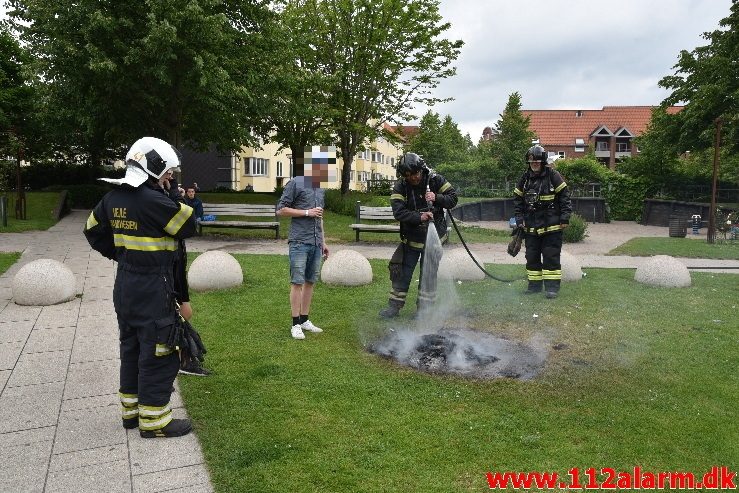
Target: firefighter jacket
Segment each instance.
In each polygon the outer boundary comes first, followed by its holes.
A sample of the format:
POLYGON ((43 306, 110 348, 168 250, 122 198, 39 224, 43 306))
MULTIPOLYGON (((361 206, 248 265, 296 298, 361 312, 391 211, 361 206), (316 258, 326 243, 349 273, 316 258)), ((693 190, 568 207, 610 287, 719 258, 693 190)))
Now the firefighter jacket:
POLYGON ((421 212, 429 210, 425 197, 427 187, 437 195, 432 207, 434 218, 434 222, 440 241, 445 242, 447 235, 447 226, 444 209, 450 209, 457 205, 458 198, 455 189, 442 175, 437 174, 430 170, 424 170, 424 175, 419 185, 414 187, 404 178, 398 179, 393 188, 390 199, 394 217, 400 222, 400 234, 402 242, 415 249, 423 249, 425 244, 428 224, 421 222, 421 212))
POLYGON ((561 231, 561 224, 568 224, 572 211, 568 188, 566 183, 560 173, 546 166, 542 166, 542 173, 534 174, 529 167, 519 180, 514 191, 514 212, 517 225, 523 224, 527 234, 541 235, 561 231))
POLYGON ((148 182, 136 188, 122 186, 106 194, 92 211, 85 226, 84 233, 90 245, 104 256, 119 262, 113 293, 113 301, 119 320, 133 327, 157 328, 157 348, 164 328, 174 322, 175 287, 173 282, 175 261, 178 254, 178 240, 194 235, 197 228, 192 208, 174 201, 148 182))

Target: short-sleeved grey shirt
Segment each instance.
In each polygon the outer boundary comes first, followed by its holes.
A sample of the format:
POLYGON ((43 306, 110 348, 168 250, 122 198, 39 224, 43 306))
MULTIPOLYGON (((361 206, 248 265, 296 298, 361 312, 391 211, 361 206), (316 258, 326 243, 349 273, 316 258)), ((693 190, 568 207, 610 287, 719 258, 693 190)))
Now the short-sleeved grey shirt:
MULTIPOLYGON (((304 210, 310 209, 316 207, 324 207, 325 201, 325 190, 321 188, 306 187, 296 179, 292 179, 287 183, 283 192, 277 204, 277 210, 287 207, 304 210)), ((288 242, 297 242, 321 246, 323 235, 321 218, 311 217, 292 217, 288 239, 288 242)))

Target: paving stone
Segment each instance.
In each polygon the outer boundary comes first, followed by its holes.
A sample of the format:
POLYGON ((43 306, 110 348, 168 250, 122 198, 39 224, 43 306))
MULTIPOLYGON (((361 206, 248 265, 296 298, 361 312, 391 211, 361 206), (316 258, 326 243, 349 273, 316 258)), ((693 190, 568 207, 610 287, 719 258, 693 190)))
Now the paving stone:
POLYGON ((76 325, 79 314, 79 298, 69 302, 58 305, 44 307, 35 324, 36 328, 71 327, 76 325))
POLYGON ((23 349, 23 353, 34 353, 65 350, 72 350, 75 333, 75 327, 61 327, 59 328, 50 328, 36 329, 32 331, 23 349))
POLYGON ((46 484, 45 493, 63 492, 88 493, 98 493, 102 491, 109 493, 131 493, 131 484, 128 459, 110 462, 50 473, 46 484))
POLYGON ((112 339, 107 335, 102 337, 78 337, 74 342, 71 360, 73 363, 106 360, 115 360, 119 359, 120 355, 119 343, 116 339, 112 339))
POLYGON ((129 446, 132 474, 135 476, 200 464, 204 462, 199 443, 195 434, 191 433, 185 436, 174 439, 152 440, 134 436, 129 442, 129 446), (156 456, 156 460, 151 459, 156 456))
MULTIPOLYGON (((118 323, 114 313, 101 312, 99 317, 92 316, 88 317, 80 317, 77 326, 78 337, 83 337, 98 336, 113 334, 116 341, 118 340, 118 323)), ((110 309, 112 312, 112 303, 110 303, 110 309)))
POLYGON ((8 382, 8 386, 20 386, 62 381, 65 379, 69 363, 70 351, 58 351, 52 352, 26 354, 22 354, 16 364, 12 375, 8 382))
POLYGON ((99 319, 104 314, 106 319, 111 319, 115 320, 115 314, 112 302, 108 300, 92 301, 85 300, 80 304, 79 318, 80 320, 95 319, 99 319))
POLYGON ((88 397, 83 397, 63 400, 61 408, 62 412, 86 409, 100 407, 114 406, 117 410, 120 403, 117 393, 111 393, 111 394, 88 397))
POLYGON ((54 454, 97 448, 119 444, 126 444, 126 434, 120 420, 120 414, 107 407, 86 409, 63 412, 59 415, 58 428, 53 450, 54 454))
POLYGON ((4 287, 0 287, 0 300, 6 301, 10 301, 12 298, 12 287, 8 287, 2 286, 4 287))
POLYGON ((169 493, 213 493, 214 491, 213 487, 208 482, 203 484, 195 485, 187 487, 182 488, 178 488, 170 490, 165 490, 169 493))
POLYGON ((64 400, 76 398, 107 395, 114 391, 117 392, 119 385, 119 376, 120 364, 118 360, 77 363, 70 364, 64 396, 64 400))
POLYGON ((5 371, 0 371, 0 393, 2 393, 2 389, 4 388, 6 383, 12 372, 11 370, 3 370, 5 371))
POLYGON ((0 491, 7 492, 42 492, 44 488, 50 451, 54 440, 50 439, 40 442, 4 447, 0 450, 0 462, 3 466, 0 470, 0 491))
POLYGON ((11 301, 0 313, 0 323, 5 322, 31 321, 35 322, 43 308, 39 306, 26 306, 18 305, 12 302, 11 301))
POLYGON ((0 322, 0 343, 11 342, 25 342, 28 338, 34 325, 34 321, 21 321, 17 322, 0 322))
POLYGON ((54 383, 16 387, 6 387, 0 397, 0 415, 4 417, 0 422, 0 433, 4 433, 56 425, 59 413, 64 382, 56 382, 54 383))
POLYGON ((135 476, 133 478, 134 493, 147 493, 167 491, 167 492, 181 488, 185 488, 208 483, 209 479, 207 471, 203 465, 196 465, 135 476))
POLYGON ((125 443, 110 445, 102 447, 76 451, 52 455, 49 467, 49 472, 56 472, 114 462, 122 460, 128 460, 128 449, 125 443))
POLYGON ((7 448, 16 446, 48 441, 53 440, 56 430, 56 425, 45 427, 0 434, 0 453, 7 448))
POLYGON ((12 370, 17 363, 25 342, 10 342, 0 344, 0 370, 12 370))

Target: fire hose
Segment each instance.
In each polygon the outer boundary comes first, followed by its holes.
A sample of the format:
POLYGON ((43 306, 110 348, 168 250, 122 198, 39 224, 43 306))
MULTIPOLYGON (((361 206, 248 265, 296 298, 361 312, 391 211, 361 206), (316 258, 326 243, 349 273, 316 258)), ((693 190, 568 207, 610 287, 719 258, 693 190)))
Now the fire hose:
MULTIPOLYGON (((510 279, 505 279, 492 274, 486 270, 483 266, 480 265, 471 252, 465 241, 453 216, 450 211, 449 215, 452 224, 460 240, 466 251, 477 267, 487 276, 495 280, 502 282, 512 282, 518 280, 525 279, 525 277, 518 277, 510 279)), ((518 235, 522 230, 514 232, 518 235)), ((522 237, 517 240, 519 241, 522 240, 522 237)), ((520 249, 520 242, 519 247, 520 249)))

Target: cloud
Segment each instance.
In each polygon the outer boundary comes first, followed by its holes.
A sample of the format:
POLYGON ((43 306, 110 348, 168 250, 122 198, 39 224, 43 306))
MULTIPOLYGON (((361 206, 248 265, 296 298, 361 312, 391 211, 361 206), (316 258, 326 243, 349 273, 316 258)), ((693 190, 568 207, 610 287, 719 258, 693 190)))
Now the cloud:
MULTIPOLYGON (((512 92, 520 92, 524 109, 600 108, 606 105, 658 105, 668 93, 657 85, 661 78, 672 73, 680 51, 707 44, 700 34, 718 29, 718 21, 730 14, 731 0, 622 0, 618 4, 578 0, 441 0, 440 9, 445 20, 452 24, 447 37, 466 41, 457 65, 457 75, 441 83, 435 93, 441 97, 454 97, 454 101, 438 105, 432 109, 443 115, 450 114, 464 133, 469 132, 475 142, 485 126, 494 124, 512 92)), ((418 108, 421 115, 427 108, 418 108)))

